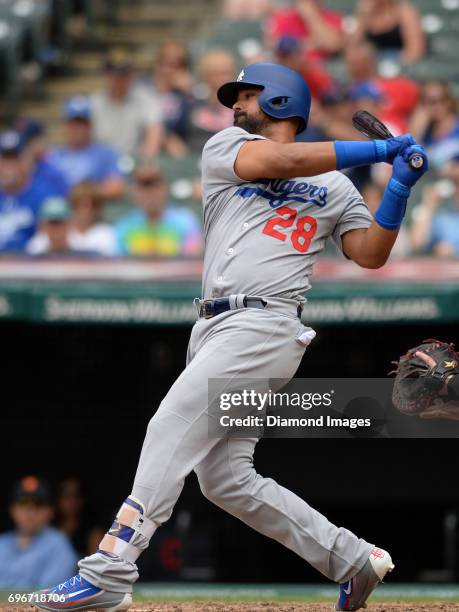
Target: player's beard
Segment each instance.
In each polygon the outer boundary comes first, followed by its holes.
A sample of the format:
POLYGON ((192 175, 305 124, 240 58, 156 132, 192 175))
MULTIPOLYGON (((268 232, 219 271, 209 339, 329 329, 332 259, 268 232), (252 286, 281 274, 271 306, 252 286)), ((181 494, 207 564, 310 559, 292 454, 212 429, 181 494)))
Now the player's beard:
POLYGON ((249 115, 242 111, 235 111, 234 116, 234 126, 242 128, 249 133, 262 135, 267 130, 271 123, 271 119, 266 114, 261 111, 256 115, 249 115))

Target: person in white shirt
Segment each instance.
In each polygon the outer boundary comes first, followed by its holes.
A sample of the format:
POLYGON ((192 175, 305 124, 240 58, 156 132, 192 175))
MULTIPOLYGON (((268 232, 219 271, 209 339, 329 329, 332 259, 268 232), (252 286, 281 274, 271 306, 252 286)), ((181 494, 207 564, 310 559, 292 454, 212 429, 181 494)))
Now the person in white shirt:
POLYGON ((70 242, 73 248, 79 251, 88 251, 106 256, 113 256, 116 252, 116 242, 115 233, 113 227, 107 223, 101 222, 100 219, 103 203, 100 193, 96 184, 89 182, 84 182, 77 185, 71 190, 69 198, 72 210, 70 237, 70 242))
POLYGON ((26 251, 31 255, 40 255, 50 253, 75 253, 108 256, 113 256, 116 252, 116 242, 114 230, 111 226, 99 221, 100 212, 103 201, 100 196, 96 185, 89 182, 77 184, 70 193, 70 204, 63 198, 53 198, 45 201, 39 215, 40 221, 40 230, 29 242, 26 251))
POLYGON ((106 83, 105 88, 94 94, 91 99, 93 112, 92 116, 96 139, 100 142, 110 145, 124 155, 133 156, 139 153, 149 156, 153 156, 157 154, 160 147, 163 134, 161 112, 159 100, 144 86, 135 82, 135 71, 131 59, 122 49, 115 49, 109 55, 105 64, 105 73, 106 83))

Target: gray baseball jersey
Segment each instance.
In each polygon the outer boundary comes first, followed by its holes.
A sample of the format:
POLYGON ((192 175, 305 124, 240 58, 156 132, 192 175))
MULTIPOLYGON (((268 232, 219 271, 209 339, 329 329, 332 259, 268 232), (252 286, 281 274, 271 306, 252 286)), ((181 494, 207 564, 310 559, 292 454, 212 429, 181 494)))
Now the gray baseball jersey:
MULTIPOLYGON (((155 527, 163 524, 169 517, 190 471, 195 470, 203 493, 216 504, 260 532, 284 544, 332 580, 344 582, 352 578, 367 561, 374 546, 345 529, 334 525, 299 497, 275 482, 256 473, 252 459, 257 439, 232 438, 224 439, 209 436, 209 379, 223 380, 227 390, 239 385, 239 377, 249 376, 259 380, 278 379, 289 380, 295 374, 308 342, 302 336, 307 330, 295 316, 282 316, 274 310, 259 311, 249 308, 207 319, 202 318, 194 325, 189 344, 187 366, 171 388, 149 423, 132 492, 133 498, 144 507, 145 513, 155 527)), ((242 293, 269 297, 292 298, 303 302, 312 265, 330 235, 340 244, 341 234, 350 229, 369 226, 372 218, 358 193, 344 175, 333 172, 314 177, 285 180, 262 180, 252 183, 241 180, 234 172, 234 163, 240 146, 249 139, 262 138, 238 128, 229 128, 214 136, 203 151, 203 177, 206 244, 203 289, 205 297, 242 293)), ((97 552, 79 561, 80 575, 105 591, 130 592, 139 572, 131 558, 97 552)), ((148 546, 149 537, 136 532, 129 546, 139 553, 148 546)))
POLYGON ((263 136, 250 134, 240 127, 230 127, 214 135, 205 145, 202 158, 202 177, 205 235, 205 250, 203 280, 203 297, 208 298, 240 293, 250 295, 292 298, 304 303, 304 293, 310 288, 309 279, 313 264, 324 247, 330 235, 341 249, 341 234, 353 229, 370 227, 373 218, 360 194, 347 177, 336 171, 315 176, 290 179, 262 179, 256 182, 247 182, 236 175, 234 165, 239 149, 248 140, 263 139, 263 136))

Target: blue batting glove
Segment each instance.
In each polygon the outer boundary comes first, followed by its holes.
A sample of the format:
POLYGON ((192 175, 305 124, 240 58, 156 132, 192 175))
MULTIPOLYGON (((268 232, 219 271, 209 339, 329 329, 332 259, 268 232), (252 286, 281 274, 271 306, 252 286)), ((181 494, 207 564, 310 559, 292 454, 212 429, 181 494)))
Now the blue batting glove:
POLYGON ((429 163, 428 158, 423 147, 418 144, 405 148, 402 153, 394 158, 393 165, 392 177, 402 185, 409 188, 415 185, 420 178, 425 174, 429 168, 429 163), (414 169, 410 166, 409 161, 410 155, 417 154, 423 158, 424 162, 423 166, 418 169, 414 169))
POLYGON ((389 163, 393 163, 393 161, 397 155, 402 154, 409 146, 417 144, 415 140, 411 134, 407 134, 395 137, 382 141, 376 141, 378 149, 385 146, 385 152, 384 159, 381 159, 381 161, 385 161, 389 163))

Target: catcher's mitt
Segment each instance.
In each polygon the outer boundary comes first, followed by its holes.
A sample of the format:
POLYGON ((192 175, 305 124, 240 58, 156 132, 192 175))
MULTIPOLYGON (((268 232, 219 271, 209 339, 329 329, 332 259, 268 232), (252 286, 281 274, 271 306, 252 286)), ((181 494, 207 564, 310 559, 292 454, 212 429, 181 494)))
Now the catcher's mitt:
MULTIPOLYGON (((448 378, 459 373, 459 356, 455 349, 454 344, 432 339, 427 339, 420 345, 410 350, 400 358, 398 362, 393 362, 397 367, 391 374, 395 373, 395 377, 392 398, 393 405, 404 414, 413 415, 420 415, 428 413, 430 407, 437 401, 442 401, 441 396, 448 378), (421 351, 422 356, 415 355, 421 351)), ((446 396, 444 401, 448 401, 446 396)))

